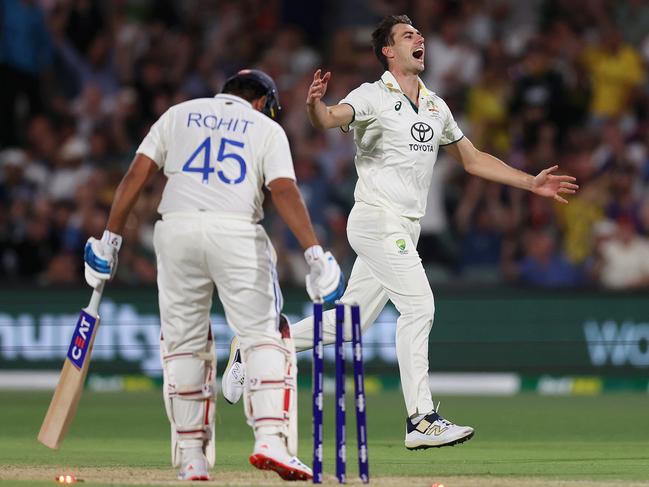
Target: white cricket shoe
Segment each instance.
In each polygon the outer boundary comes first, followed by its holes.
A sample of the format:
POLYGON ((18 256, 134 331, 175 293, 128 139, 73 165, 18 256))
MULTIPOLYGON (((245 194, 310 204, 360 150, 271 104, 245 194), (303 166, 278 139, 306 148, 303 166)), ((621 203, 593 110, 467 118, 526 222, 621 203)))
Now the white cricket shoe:
POLYGON ((467 426, 462 426, 456 425, 440 416, 434 409, 431 413, 425 416, 415 424, 408 417, 406 424, 405 447, 410 450, 415 450, 448 446, 453 446, 464 442, 472 438, 474 434, 474 428, 467 426))
POLYGON ((245 364, 242 362, 238 338, 234 336, 230 345, 230 354, 228 363, 223 373, 221 384, 222 393, 226 401, 231 404, 237 403, 240 399, 244 391, 245 373, 245 364))
MULTIPOLYGON (((243 394, 245 381, 245 365, 242 361, 238 338, 236 334, 231 341, 229 359, 222 376, 221 387, 222 393, 226 401, 231 404, 237 403, 243 394)), ((279 328, 283 338, 290 337, 290 324, 286 315, 280 313, 279 328)))
POLYGON ((178 475, 178 480, 199 481, 206 481, 210 480, 208 470, 208 461, 200 448, 191 448, 188 452, 181 451, 182 458, 180 471, 178 475))
POLYGON ((284 442, 280 436, 267 436, 261 438, 256 441, 253 452, 249 458, 250 463, 257 468, 261 470, 270 470, 275 471, 283 480, 292 481, 300 480, 304 481, 311 480, 313 476, 312 470, 295 456, 289 455, 284 442))

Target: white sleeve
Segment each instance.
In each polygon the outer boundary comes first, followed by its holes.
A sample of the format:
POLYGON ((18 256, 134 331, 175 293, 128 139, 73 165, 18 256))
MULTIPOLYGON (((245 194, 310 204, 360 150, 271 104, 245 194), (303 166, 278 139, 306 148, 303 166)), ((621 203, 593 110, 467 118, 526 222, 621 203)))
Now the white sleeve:
POLYGON ((285 132, 278 124, 274 130, 270 132, 263 157, 263 173, 266 187, 273 179, 283 178, 296 179, 288 140, 285 132))
POLYGON ((170 113, 172 109, 169 109, 154 123, 138 148, 136 152, 151 158, 161 169, 164 165, 168 149, 168 135, 170 122, 172 117, 170 113))
POLYGON ((367 125, 376 119, 376 107, 379 100, 380 93, 372 83, 364 83, 352 91, 344 98, 338 104, 347 104, 351 106, 354 111, 352 121, 348 127, 342 127, 344 131, 361 126, 367 125))
POLYGON ((443 116, 444 122, 444 126, 439 143, 440 146, 449 145, 457 142, 465 136, 457 124, 450 110, 444 101, 440 98, 438 98, 436 103, 440 106, 443 116))

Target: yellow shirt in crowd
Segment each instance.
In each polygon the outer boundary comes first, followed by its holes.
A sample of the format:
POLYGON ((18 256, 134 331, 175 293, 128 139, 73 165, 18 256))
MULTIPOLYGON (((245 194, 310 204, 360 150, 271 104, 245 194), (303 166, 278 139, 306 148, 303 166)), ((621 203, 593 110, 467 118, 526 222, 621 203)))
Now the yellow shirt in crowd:
POLYGON ((584 55, 584 60, 591 77, 593 89, 593 98, 591 104, 591 111, 596 115, 604 117, 614 117, 620 115, 626 107, 632 90, 644 81, 645 75, 641 58, 635 49, 628 45, 623 45, 616 53, 600 48, 593 48, 587 49, 584 55))

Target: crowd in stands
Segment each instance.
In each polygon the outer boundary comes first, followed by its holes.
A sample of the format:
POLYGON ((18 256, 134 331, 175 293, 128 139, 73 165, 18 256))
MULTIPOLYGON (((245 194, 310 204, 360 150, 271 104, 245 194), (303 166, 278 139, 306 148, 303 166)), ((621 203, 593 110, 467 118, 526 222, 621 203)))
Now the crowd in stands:
MULTIPOLYGON (((370 47, 371 28, 386 14, 407 13, 426 38, 426 69, 421 80, 447 101, 465 135, 478 147, 531 174, 558 163, 561 172, 576 176, 581 187, 568 206, 468 176, 458 163, 439 151, 418 250, 433 282, 510 283, 547 288, 593 286, 615 289, 631 289, 649 286, 649 3, 642 0, 434 0, 340 0, 336 1, 260 0, 0 0, 0 283, 74 284, 83 282, 82 250, 88 236, 102 234, 114 190, 150 125, 170 106, 189 98, 214 96, 227 77, 243 67, 259 67, 274 77, 279 86, 282 109, 280 120, 290 139, 298 181, 323 244, 331 249, 348 272, 355 256, 347 243, 345 229, 356 179, 352 136, 337 130, 315 131, 308 122, 303 101, 314 71, 321 66, 333 74, 325 102, 335 104, 360 83, 377 79, 382 70, 370 47)), ((164 177, 157 174, 140 199, 127 225, 116 280, 130 285, 156 282, 152 235, 164 177)), ((278 251, 280 279, 285 283, 302 283, 305 270, 301 249, 269 205, 265 222, 278 251)))

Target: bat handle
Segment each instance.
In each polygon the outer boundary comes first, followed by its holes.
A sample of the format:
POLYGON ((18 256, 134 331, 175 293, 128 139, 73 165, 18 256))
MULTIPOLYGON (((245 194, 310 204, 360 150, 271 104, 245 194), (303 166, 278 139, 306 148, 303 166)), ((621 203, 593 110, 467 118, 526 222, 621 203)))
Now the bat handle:
POLYGON ((102 281, 97 287, 93 289, 93 292, 89 303, 87 307, 86 306, 86 311, 90 314, 97 316, 98 310, 102 295, 105 284, 105 281, 102 281))

